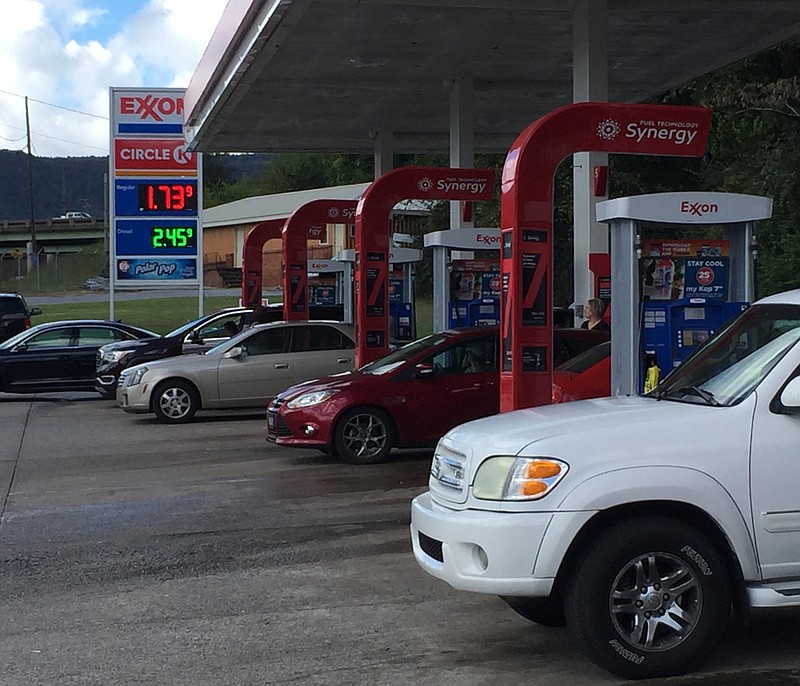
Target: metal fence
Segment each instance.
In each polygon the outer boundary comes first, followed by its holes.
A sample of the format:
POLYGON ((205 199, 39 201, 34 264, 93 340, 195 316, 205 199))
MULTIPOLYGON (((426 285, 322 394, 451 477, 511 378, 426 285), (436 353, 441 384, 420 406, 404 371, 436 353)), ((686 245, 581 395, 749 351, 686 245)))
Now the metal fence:
POLYGON ((25 293, 40 291, 66 291, 82 289, 86 280, 101 274, 107 274, 108 257, 102 245, 87 246, 79 251, 62 252, 41 250, 34 255, 21 250, 0 251, 0 290, 19 291, 25 293))

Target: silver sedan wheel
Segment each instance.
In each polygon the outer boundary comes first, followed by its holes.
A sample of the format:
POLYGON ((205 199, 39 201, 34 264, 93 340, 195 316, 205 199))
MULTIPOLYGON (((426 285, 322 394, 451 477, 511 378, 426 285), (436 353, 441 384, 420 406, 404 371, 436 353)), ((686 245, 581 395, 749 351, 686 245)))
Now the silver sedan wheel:
POLYGON ((701 586, 694 570, 678 557, 665 552, 654 552, 632 559, 618 574, 613 584, 609 602, 612 620, 616 629, 630 644, 655 651, 672 649, 687 638, 694 628, 702 612, 703 598, 701 586))
POLYGON ((181 381, 167 382, 166 384, 155 390, 156 396, 154 410, 158 419, 164 422, 177 423, 189 421, 194 415, 198 408, 198 402, 193 387, 181 381))

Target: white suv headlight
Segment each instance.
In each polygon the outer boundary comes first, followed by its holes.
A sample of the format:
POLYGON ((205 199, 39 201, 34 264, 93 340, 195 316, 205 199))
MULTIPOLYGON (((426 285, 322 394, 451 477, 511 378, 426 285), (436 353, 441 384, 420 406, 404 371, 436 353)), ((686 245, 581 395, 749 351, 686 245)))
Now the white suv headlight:
POLYGON ((488 500, 511 500, 520 501, 540 499, 550 492, 564 476, 569 468, 567 464, 554 458, 534 457, 497 456, 485 460, 479 467, 474 480, 473 494, 476 498, 488 500))
POLYGON ((143 376, 147 373, 148 369, 145 365, 140 367, 136 367, 130 374, 127 384, 127 386, 134 386, 139 384, 142 380, 143 376))
POLYGON ((328 400, 338 392, 334 390, 324 390, 322 391, 317 391, 304 394, 293 400, 286 403, 287 408, 292 409, 298 409, 308 407, 319 404, 328 400))

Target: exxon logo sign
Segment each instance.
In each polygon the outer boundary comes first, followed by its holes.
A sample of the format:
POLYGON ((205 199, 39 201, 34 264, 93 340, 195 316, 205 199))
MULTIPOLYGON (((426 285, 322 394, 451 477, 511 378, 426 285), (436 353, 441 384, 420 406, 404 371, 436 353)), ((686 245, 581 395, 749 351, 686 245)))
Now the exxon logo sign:
POLYGON ((177 117, 182 118, 184 110, 184 101, 182 96, 158 96, 150 94, 141 96, 120 96, 119 101, 119 111, 121 115, 130 116, 141 121, 150 121, 163 122, 177 117))
POLYGON ((483 245, 495 247, 499 247, 501 241, 501 237, 499 234, 497 235, 478 233, 475 238, 477 245, 483 245))
POLYGON ((719 212, 719 207, 717 203, 710 203, 699 201, 695 202, 685 200, 680 202, 680 213, 699 217, 711 214, 715 214, 719 212))

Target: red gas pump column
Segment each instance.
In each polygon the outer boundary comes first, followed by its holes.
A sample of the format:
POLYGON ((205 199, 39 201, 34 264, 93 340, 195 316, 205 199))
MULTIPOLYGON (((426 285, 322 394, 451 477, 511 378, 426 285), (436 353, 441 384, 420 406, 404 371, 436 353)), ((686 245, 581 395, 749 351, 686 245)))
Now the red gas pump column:
POLYGON ((484 201, 493 197, 493 170, 428 167, 405 167, 388 172, 372 183, 361 198, 356 215, 355 313, 356 339, 355 364, 359 367, 386 354, 388 350, 388 281, 390 242, 390 216, 393 208, 399 202, 406 199, 484 201))
POLYGON ((261 222, 254 227, 246 237, 243 245, 242 274, 242 305, 253 307, 260 305, 262 301, 263 280, 262 276, 263 268, 262 259, 263 247, 267 241, 281 236, 281 230, 287 219, 281 218, 261 222))
POLYGON ((501 316, 502 359, 500 381, 500 410, 505 411, 551 403, 552 394, 552 343, 553 179, 558 164, 569 155, 584 151, 693 157, 704 155, 711 122, 711 110, 707 108, 599 103, 575 103, 558 109, 534 122, 519 135, 507 155, 502 175, 501 192, 502 277, 501 316))
POLYGON ((285 320, 308 320, 309 316, 308 294, 307 239, 319 237, 328 223, 352 224, 356 213, 357 202, 353 200, 333 200, 317 199, 302 205, 286 221, 283 229, 282 260, 283 264, 282 275, 284 300, 283 305, 283 315, 285 320))

